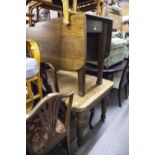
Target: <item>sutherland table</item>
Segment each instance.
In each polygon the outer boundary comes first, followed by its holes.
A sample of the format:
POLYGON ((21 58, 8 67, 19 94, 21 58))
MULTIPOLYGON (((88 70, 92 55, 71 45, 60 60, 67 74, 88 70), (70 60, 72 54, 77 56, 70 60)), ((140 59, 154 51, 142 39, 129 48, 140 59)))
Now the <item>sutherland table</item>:
POLYGON ((73 100, 72 109, 73 110, 76 112, 77 122, 77 141, 80 146, 83 142, 83 138, 84 136, 83 127, 84 121, 83 117, 83 113, 92 109, 95 105, 101 101, 102 108, 101 109, 102 114, 101 115, 102 120, 104 120, 105 119, 106 105, 103 99, 109 92, 113 85, 113 82, 109 80, 104 79, 102 80, 102 84, 100 85, 95 84, 96 78, 95 76, 90 75, 86 75, 86 83, 85 87, 86 92, 85 96, 82 97, 78 95, 77 82, 78 80, 76 72, 60 71, 57 72, 59 88, 61 93, 64 92, 74 91, 74 96, 73 100))

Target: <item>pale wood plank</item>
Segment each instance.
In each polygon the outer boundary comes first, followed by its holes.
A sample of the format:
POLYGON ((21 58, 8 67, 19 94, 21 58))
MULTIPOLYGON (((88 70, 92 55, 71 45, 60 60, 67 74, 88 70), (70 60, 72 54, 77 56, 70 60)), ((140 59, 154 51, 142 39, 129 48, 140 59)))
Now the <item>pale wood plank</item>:
POLYGON ((77 82, 78 79, 77 76, 76 72, 62 71, 58 71, 57 73, 58 77, 58 81, 60 90, 60 92, 66 92, 73 91, 74 93, 74 97, 72 107, 74 109, 77 111, 79 110, 80 111, 86 110, 89 106, 100 99, 102 99, 107 92, 112 88, 113 84, 113 82, 109 80, 103 79, 103 83, 101 85, 97 85, 96 82, 96 76, 86 75, 86 92, 85 96, 82 97, 78 95, 77 82))

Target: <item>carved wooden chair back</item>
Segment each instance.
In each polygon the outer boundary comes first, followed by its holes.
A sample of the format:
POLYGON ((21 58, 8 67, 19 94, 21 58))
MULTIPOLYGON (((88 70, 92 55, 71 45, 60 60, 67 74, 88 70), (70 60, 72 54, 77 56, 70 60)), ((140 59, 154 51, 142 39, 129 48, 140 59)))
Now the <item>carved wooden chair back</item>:
MULTIPOLYGON (((49 94, 40 100, 40 102, 35 106, 26 119, 27 126, 26 127, 27 148, 31 155, 32 154, 39 155, 48 153, 51 149, 63 139, 69 136, 70 117, 71 109, 73 98, 73 92, 71 92, 66 94, 58 93, 53 93, 49 94), (64 99, 68 99, 67 110, 66 109, 65 119, 63 120, 58 119, 59 114, 58 116, 59 109, 63 100, 64 99)), ((67 147, 69 150, 69 146, 67 147)), ((69 141, 68 144, 69 145, 69 141)))

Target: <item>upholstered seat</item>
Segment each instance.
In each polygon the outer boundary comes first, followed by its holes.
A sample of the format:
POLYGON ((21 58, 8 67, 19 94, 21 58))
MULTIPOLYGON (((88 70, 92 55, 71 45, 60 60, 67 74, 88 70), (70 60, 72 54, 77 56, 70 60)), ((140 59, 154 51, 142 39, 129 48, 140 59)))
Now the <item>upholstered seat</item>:
POLYGON ((57 120, 55 128, 55 132, 52 133, 52 135, 50 135, 46 132, 42 126, 41 122, 40 117, 36 116, 33 120, 28 123, 27 124, 27 129, 26 136, 29 143, 30 144, 32 145, 32 148, 34 152, 37 152, 45 147, 46 147, 46 143, 48 142, 49 137, 52 137, 54 140, 54 136, 55 137, 59 134, 63 134, 67 131, 63 123, 58 119, 57 120))
POLYGON ((26 58, 26 79, 30 78, 37 75, 38 73, 38 67, 37 60, 34 58, 26 58))

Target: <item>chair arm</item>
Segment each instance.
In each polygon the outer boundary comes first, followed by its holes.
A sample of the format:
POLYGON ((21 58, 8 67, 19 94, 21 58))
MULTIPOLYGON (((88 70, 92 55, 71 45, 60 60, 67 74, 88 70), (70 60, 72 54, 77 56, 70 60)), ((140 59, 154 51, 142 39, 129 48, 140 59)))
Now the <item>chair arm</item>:
POLYGON ((58 92, 59 92, 59 88, 58 83, 56 71, 53 65, 49 63, 44 63, 49 67, 48 71, 51 71, 51 75, 53 82, 55 91, 58 92))

